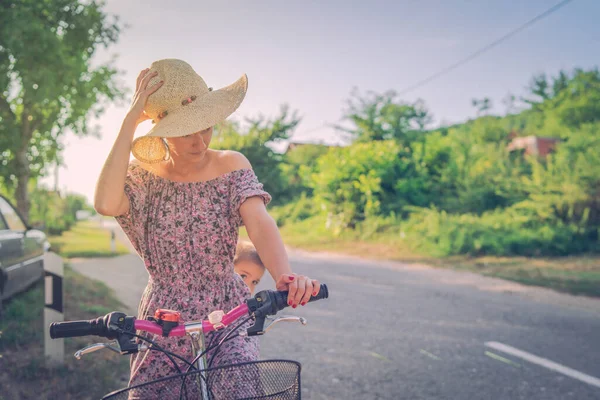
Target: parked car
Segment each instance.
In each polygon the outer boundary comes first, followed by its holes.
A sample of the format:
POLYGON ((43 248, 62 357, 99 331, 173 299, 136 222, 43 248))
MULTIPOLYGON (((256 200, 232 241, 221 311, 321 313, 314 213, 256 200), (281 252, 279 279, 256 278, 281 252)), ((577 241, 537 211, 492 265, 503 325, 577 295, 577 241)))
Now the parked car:
POLYGON ((5 300, 26 289, 43 277, 43 255, 50 247, 44 232, 27 226, 17 211, 4 196, 0 196, 0 301, 5 300))

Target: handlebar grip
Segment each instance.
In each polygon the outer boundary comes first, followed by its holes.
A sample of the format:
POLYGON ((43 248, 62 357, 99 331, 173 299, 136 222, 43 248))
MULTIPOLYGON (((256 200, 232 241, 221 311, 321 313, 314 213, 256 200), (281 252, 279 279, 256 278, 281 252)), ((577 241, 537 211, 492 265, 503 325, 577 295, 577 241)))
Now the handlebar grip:
POLYGON ((327 299, 328 297, 328 289, 326 284, 321 284, 320 286, 320 290, 317 296, 311 296, 311 298, 309 299, 309 303, 310 302, 323 299, 327 299))
POLYGON ((102 317, 94 320, 86 320, 62 322, 55 322, 50 325, 50 336, 52 339, 61 338, 93 335, 98 336, 105 336, 106 331, 104 321, 103 323, 102 317))
MULTIPOLYGON (((289 306, 287 300, 289 292, 287 291, 276 291, 276 299, 275 301, 277 310, 281 310, 289 306)), ((317 296, 311 296, 309 303, 314 301, 328 298, 328 289, 326 284, 320 284, 320 290, 317 296)))

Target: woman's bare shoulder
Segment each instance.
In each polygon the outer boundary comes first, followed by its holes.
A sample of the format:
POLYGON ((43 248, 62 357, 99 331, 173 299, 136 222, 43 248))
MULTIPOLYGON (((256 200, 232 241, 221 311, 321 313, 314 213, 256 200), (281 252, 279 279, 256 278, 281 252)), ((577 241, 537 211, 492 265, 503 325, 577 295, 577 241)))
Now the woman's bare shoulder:
POLYGON ((251 169, 252 167, 249 161, 243 154, 236 151, 228 150, 214 150, 214 158, 219 169, 224 173, 228 173, 236 170, 245 169, 251 169))

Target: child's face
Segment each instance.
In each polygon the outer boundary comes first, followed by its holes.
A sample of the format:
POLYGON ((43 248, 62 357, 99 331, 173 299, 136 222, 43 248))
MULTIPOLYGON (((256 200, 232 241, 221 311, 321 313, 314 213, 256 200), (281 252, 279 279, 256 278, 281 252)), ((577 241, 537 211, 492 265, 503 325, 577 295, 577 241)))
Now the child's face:
POLYGON ((253 294, 256 286, 257 286, 264 273, 264 268, 257 264, 250 261, 244 260, 240 260, 235 266, 235 272, 239 274, 250 289, 251 293, 253 294))

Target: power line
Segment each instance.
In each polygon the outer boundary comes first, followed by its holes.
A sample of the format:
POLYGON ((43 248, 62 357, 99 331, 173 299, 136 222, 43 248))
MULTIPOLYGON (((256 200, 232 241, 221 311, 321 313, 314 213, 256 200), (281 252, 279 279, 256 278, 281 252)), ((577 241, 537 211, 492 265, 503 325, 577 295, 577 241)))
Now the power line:
POLYGON ((397 93, 401 95, 407 93, 416 89, 447 73, 468 62, 485 52, 489 50, 533 24, 555 12, 574 0, 563 0, 557 4, 515 29, 489 44, 461 60, 420 81, 415 84, 404 89, 397 93))

